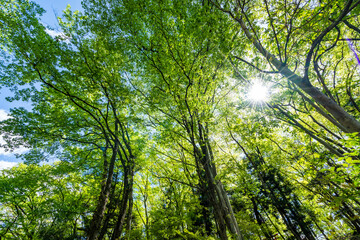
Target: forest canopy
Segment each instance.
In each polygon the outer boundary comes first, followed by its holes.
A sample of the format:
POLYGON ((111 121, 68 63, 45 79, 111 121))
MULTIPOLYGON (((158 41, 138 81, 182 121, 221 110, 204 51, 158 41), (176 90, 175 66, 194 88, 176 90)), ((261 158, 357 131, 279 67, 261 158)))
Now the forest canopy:
POLYGON ((151 240, 162 239, 311 240, 320 239, 331 240, 360 239, 360 0, 82 0, 82 11, 75 10, 69 5, 58 18, 59 32, 39 20, 45 9, 30 0, 0 0, 0 86, 10 88, 14 94, 8 101, 20 100, 31 103, 31 108, 12 108, 9 118, 0 122, 0 133, 5 142, 0 147, 13 151, 22 146, 29 150, 18 156, 23 163, 0 172, 0 239, 76 239, 99 240, 140 239, 151 240))

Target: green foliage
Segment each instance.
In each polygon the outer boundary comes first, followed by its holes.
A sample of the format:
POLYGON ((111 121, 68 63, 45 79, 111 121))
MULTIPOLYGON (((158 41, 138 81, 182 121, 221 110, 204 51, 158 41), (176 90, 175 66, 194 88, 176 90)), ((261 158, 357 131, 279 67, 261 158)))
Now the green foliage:
POLYGON ((32 109, 16 108, 11 110, 11 118, 0 123, 0 131, 6 142, 3 147, 13 150, 21 146, 30 150, 20 156, 25 163, 0 173, 0 237, 7 239, 186 239, 278 239, 338 239, 360 235, 360 187, 359 117, 359 75, 357 57, 359 30, 359 2, 338 0, 318 1, 209 1, 169 0, 83 1, 84 12, 73 11, 69 5, 58 20, 62 32, 52 38, 38 18, 45 11, 35 3, 24 0, 0 0, 0 86, 10 87, 15 94, 9 101, 23 100, 32 102, 32 109), (250 101, 245 95, 256 78, 270 85, 270 100, 262 103, 250 101), (242 233, 237 233, 236 225, 242 233))
POLYGON ((1 218, 2 226, 0 235, 6 239, 75 239, 83 234, 78 228, 85 219, 93 200, 90 188, 86 185, 91 184, 92 180, 83 176, 76 171, 69 171, 65 163, 56 163, 52 166, 46 165, 41 166, 33 165, 26 165, 22 164, 9 170, 3 170, 1 175, 0 184, 1 193, 0 197, 1 205, 1 218))

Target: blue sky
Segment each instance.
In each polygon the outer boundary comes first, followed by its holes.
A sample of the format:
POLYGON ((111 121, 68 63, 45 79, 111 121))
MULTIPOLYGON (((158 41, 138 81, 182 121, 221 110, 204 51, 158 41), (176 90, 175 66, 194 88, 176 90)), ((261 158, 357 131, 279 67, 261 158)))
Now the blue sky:
MULTIPOLYGON (((81 0, 35 0, 35 2, 41 6, 46 11, 41 18, 41 22, 46 26, 49 26, 56 31, 59 31, 59 27, 57 23, 57 16, 61 16, 64 9, 70 4, 72 10, 82 10, 81 4, 81 0)), ((9 89, 2 87, 0 90, 0 121, 4 120, 9 117, 7 115, 11 108, 20 107, 31 108, 31 103, 19 101, 15 102, 7 102, 5 98, 13 95, 9 89)), ((6 168, 13 166, 21 160, 15 158, 14 153, 6 152, 5 153, 4 149, 0 148, 0 170, 6 168)), ((15 151, 15 152, 20 153, 27 150, 23 148, 15 151)), ((0 137, 0 144, 3 143, 1 136, 0 137)))
POLYGON ((61 16, 62 15, 62 11, 65 9, 68 4, 70 4, 72 10, 80 10, 82 9, 80 0, 35 0, 34 2, 38 3, 40 6, 46 10, 46 11, 45 15, 44 13, 41 19, 44 24, 44 25, 48 25, 56 29, 57 23, 57 16, 61 16))

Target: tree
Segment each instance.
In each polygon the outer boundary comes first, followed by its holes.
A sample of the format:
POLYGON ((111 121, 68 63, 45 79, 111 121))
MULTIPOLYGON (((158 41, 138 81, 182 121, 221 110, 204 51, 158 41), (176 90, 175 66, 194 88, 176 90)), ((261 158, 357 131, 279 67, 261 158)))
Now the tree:
MULTIPOLYGON (((351 50, 346 49, 346 38, 344 34, 355 35, 359 33, 359 29, 349 22, 357 17, 358 1, 345 1, 309 2, 302 4, 301 1, 290 2, 266 1, 241 1, 234 3, 227 1, 211 1, 215 6, 236 21, 240 26, 246 39, 252 43, 254 53, 263 57, 262 66, 266 65, 274 69, 274 72, 282 75, 311 97, 317 105, 315 108, 318 112, 344 132, 360 132, 360 123, 342 107, 340 101, 336 102, 335 98, 329 89, 329 77, 336 76, 337 68, 344 64, 344 53, 339 55, 339 50, 352 54, 351 50), (313 78, 317 79, 325 93, 319 90, 309 81, 313 78), (329 66, 328 58, 338 63, 334 66, 329 66), (332 72, 327 69, 334 67, 332 72), (342 41, 338 40, 342 37, 342 41)), ((235 55, 236 59, 247 63, 249 62, 235 55)), ((347 91, 347 96, 351 97, 351 92, 347 91)), ((349 75, 355 74, 350 70, 349 75)))
MULTIPOLYGON (((61 149, 60 156, 80 152, 87 152, 87 156, 95 160, 96 171, 100 172, 101 190, 88 232, 88 239, 96 239, 101 230, 105 231, 108 227, 106 221, 102 225, 108 202, 115 201, 116 214, 111 217, 117 219, 112 232, 112 239, 118 239, 123 231, 123 225, 131 225, 133 181, 135 172, 136 160, 142 145, 139 136, 130 124, 134 125, 136 120, 133 109, 130 104, 131 94, 122 75, 124 71, 118 70, 125 66, 126 59, 118 52, 109 55, 112 45, 99 37, 93 39, 87 37, 87 30, 84 24, 86 19, 78 12, 71 12, 69 7, 64 13, 65 20, 60 20, 63 32, 55 40, 47 34, 45 28, 36 18, 36 13, 41 13, 40 7, 26 1, 20 1, 18 8, 15 2, 11 11, 2 11, 2 22, 5 28, 9 43, 4 48, 17 63, 23 65, 20 70, 16 64, 5 65, 3 70, 6 74, 2 78, 2 82, 11 86, 10 80, 19 84, 29 83, 33 85, 37 83, 37 89, 19 91, 18 96, 32 100, 34 106, 31 112, 24 109, 13 110, 13 117, 4 124, 3 129, 23 136, 22 141, 33 148, 27 158, 38 153, 39 147, 48 148, 49 153, 55 153, 55 149, 61 149), (122 178, 121 198, 110 194, 113 187, 119 187, 116 177, 122 178), (26 20, 20 21, 16 18, 8 18, 12 15, 20 15, 26 20), (132 145, 133 140, 137 142, 136 149, 132 145)), ((69 161, 78 161, 74 158, 69 161)))
POLYGON ((95 199, 91 195, 91 191, 86 185, 94 181, 87 176, 82 176, 73 167, 69 172, 69 164, 63 163, 59 163, 52 166, 46 165, 42 166, 22 164, 10 170, 3 170, 0 181, 1 194, 0 198, 2 211, 1 218, 2 227, 0 235, 6 239, 78 239, 84 230, 81 223, 95 199))
POLYGON ((333 0, 325 1, 196 1, 182 0, 170 1, 148 0, 101 1, 85 0, 83 13, 67 8, 59 22, 62 30, 57 37, 51 37, 38 19, 43 10, 37 5, 25 0, 3 1, 0 13, 2 58, 0 83, 14 89, 13 100, 20 99, 33 102, 33 109, 11 109, 11 118, 0 123, 0 134, 6 134, 7 148, 12 149, 22 145, 30 148, 29 152, 21 156, 27 164, 5 172, 0 180, 0 187, 7 193, 2 195, 3 217, 0 230, 3 237, 46 238, 51 230, 60 238, 117 239, 304 239, 338 239, 359 235, 359 122, 357 71, 347 59, 357 57, 358 15, 358 2, 333 0), (254 77, 272 83, 273 96, 266 103, 252 102, 245 96, 254 77), (68 214, 68 204, 76 200, 82 203, 74 214, 68 214), (20 187, 31 198, 26 198, 8 185, 20 187), (80 191, 86 191, 86 202, 78 197, 80 191), (48 170, 38 182, 34 177, 48 170), (52 194, 47 203, 42 193, 52 194), (22 178, 28 179, 29 187, 20 182, 22 178), (14 221, 6 220, 13 215, 19 217, 14 221), (55 187, 45 190, 43 185, 55 187))

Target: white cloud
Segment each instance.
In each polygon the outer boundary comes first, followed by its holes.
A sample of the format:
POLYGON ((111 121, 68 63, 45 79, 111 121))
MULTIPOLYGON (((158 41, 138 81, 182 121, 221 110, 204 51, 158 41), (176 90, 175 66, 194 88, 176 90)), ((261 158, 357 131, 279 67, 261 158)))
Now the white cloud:
POLYGON ((15 162, 11 162, 0 160, 0 170, 7 169, 8 169, 16 165, 17 164, 19 163, 15 162))
POLYGON ((2 109, 0 109, 0 121, 6 120, 6 119, 10 118, 10 117, 6 111, 2 109))
MULTIPOLYGON (((16 149, 13 151, 5 151, 5 149, 0 147, 0 155, 4 155, 7 156, 15 154, 21 154, 26 152, 30 149, 25 147, 20 147, 16 149)), ((1 136, 0 137, 0 143, 4 143, 4 142, 1 136)))
POLYGON ((62 32, 57 31, 46 28, 45 32, 46 30, 46 34, 47 33, 53 38, 58 38, 60 40, 64 40, 65 42, 69 42, 69 39, 71 39, 62 32))
POLYGON ((54 37, 60 36, 64 33, 56 31, 55 30, 47 29, 45 30, 47 34, 48 33, 51 37, 56 38, 54 37))

